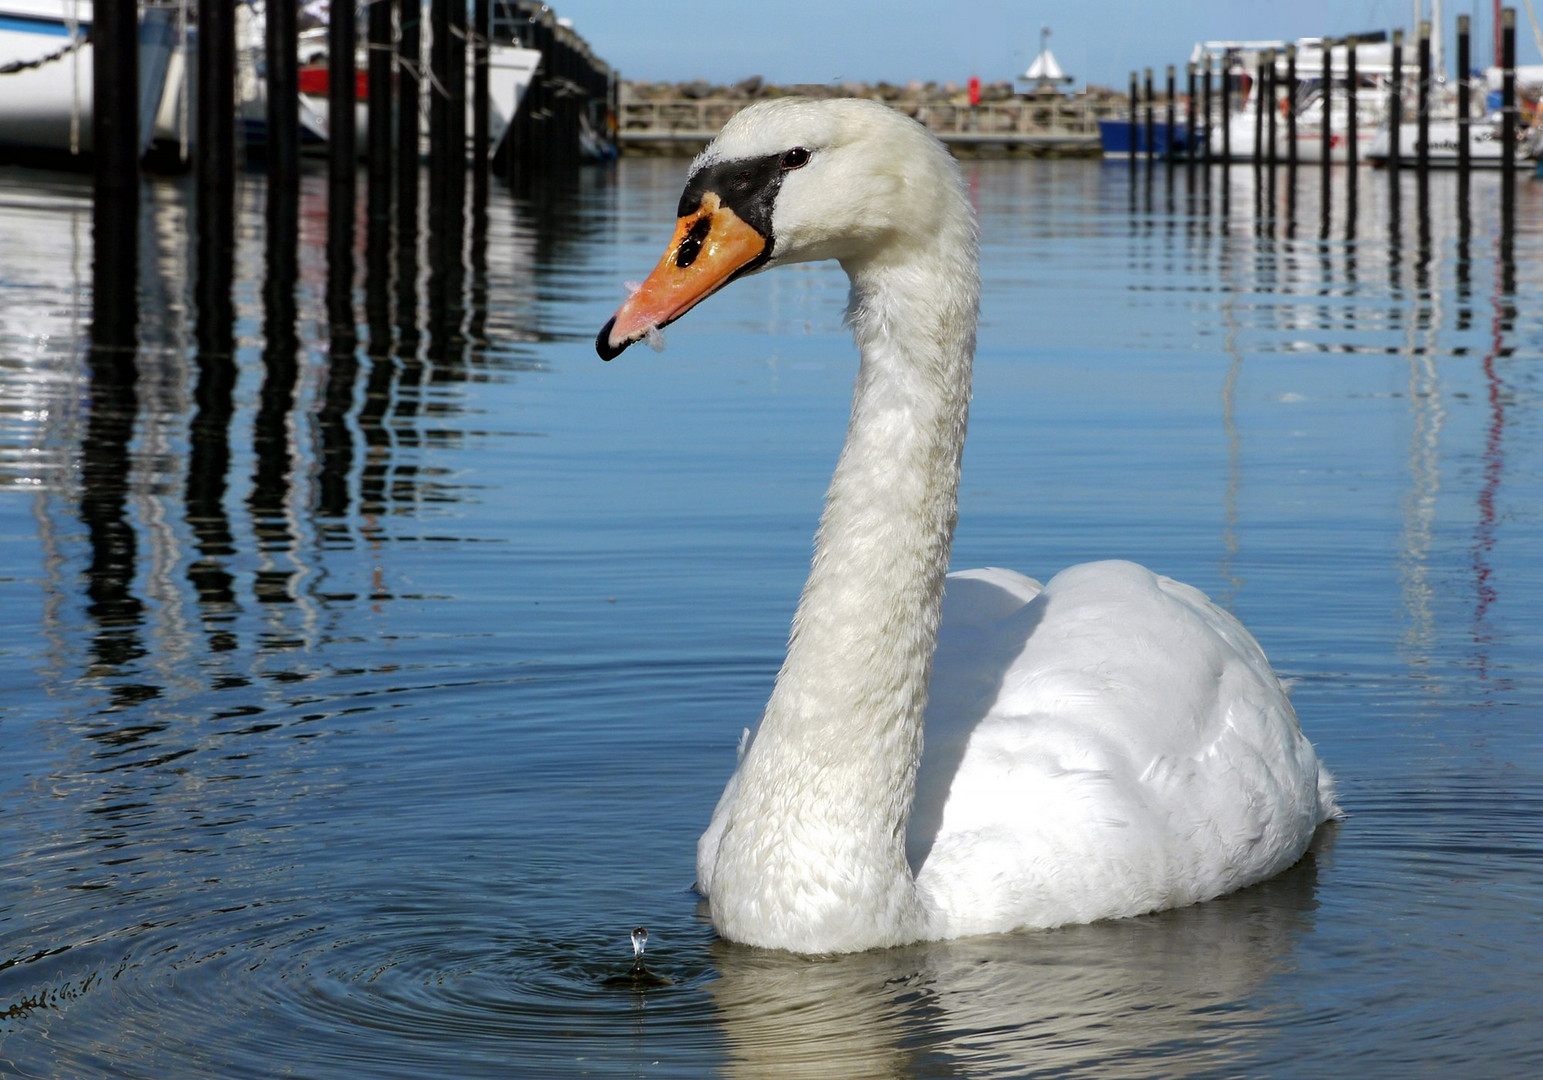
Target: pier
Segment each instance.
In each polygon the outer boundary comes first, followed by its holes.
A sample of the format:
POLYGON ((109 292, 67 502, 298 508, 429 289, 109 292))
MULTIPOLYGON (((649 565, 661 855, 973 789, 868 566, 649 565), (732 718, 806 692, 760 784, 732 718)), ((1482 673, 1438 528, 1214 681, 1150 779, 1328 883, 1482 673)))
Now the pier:
MULTIPOLYGON (((1052 92, 972 105, 908 96, 889 98, 886 103, 918 120, 961 156, 1096 156, 1100 150, 1098 121, 1123 115, 1126 105, 1121 99, 1089 96, 1066 97, 1052 92)), ((639 97, 624 83, 619 98, 617 135, 620 151, 630 154, 693 154, 705 146, 730 117, 759 98, 749 95, 705 97, 639 97)))
POLYGON ((334 5, 329 25, 322 25, 290 4, 256 7, 198 0, 100 0, 81 17, 61 0, 28 0, 38 12, 12 21, 0 57, 0 162, 85 171, 93 168, 97 125, 110 137, 102 150, 121 165, 118 142, 133 143, 133 157, 148 172, 175 173, 235 168, 306 154, 369 159, 389 173, 381 159, 491 155, 495 173, 548 169, 612 156, 617 75, 567 18, 539 0, 378 0, 360 7, 334 5), (370 110, 381 120, 368 143, 362 122, 370 110))
POLYGON ((135 0, 96 0, 93 24, 59 24, 91 51, 90 146, 72 145, 64 162, 92 162, 95 170, 94 355, 120 381, 133 382, 140 169, 151 142, 149 116, 193 91, 200 106, 177 159, 195 174, 196 204, 189 232, 196 258, 201 378, 220 386, 229 381, 231 291, 236 242, 233 216, 244 165, 267 172, 269 292, 280 299, 293 288, 302 150, 326 147, 329 320, 340 346, 352 347, 357 319, 354 295, 355 229, 361 155, 367 176, 369 256, 377 270, 394 247, 401 267, 416 266, 420 237, 436 273, 431 285, 447 280, 438 268, 461 263, 471 222, 486 214, 490 174, 523 181, 615 155, 611 134, 617 77, 569 23, 537 0, 376 0, 360 28, 352 4, 334 5, 330 25, 317 35, 298 28, 294 5, 276 5, 258 28, 260 53, 238 48, 237 16, 224 0, 199 0, 197 41, 170 33, 171 9, 141 9, 135 0), (495 140, 491 124, 494 76, 503 78, 505 112, 495 140), (244 64, 257 66, 260 77, 236 87, 244 64), (144 51, 153 24, 160 52, 144 51), (156 74, 147 76, 142 62, 154 61, 156 74), (261 141, 243 137, 256 126, 261 141), (191 87, 184 73, 198 71, 191 87))

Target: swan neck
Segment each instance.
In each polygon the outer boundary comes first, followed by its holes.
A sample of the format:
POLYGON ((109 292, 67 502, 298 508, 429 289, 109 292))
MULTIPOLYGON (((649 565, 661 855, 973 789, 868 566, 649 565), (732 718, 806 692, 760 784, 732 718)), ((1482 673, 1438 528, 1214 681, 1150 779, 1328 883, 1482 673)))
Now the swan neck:
MULTIPOLYGON (((854 272, 850 317, 861 355, 847 438, 827 493, 810 573, 801 599, 780 684, 790 684, 794 701, 818 700, 818 708, 796 707, 792 713, 823 732, 841 718, 864 735, 892 727, 914 729, 915 756, 919 756, 921 719, 956 517, 961 458, 967 425, 974 318, 974 296, 964 311, 949 311, 933 288, 907 288, 917 275, 883 275, 871 270, 854 272)), ((915 760, 909 753, 889 766, 914 772, 915 760)))
POLYGON ((905 858, 904 841, 921 753, 923 716, 956 515, 960 460, 966 431, 976 308, 973 261, 960 290, 909 268, 849 267, 853 285, 849 317, 862 355, 848 432, 825 502, 811 568, 795 617, 786 658, 763 719, 740 767, 738 795, 723 840, 724 852, 754 850, 754 860, 719 859, 719 866, 752 865, 756 880, 713 882, 714 919, 729 936, 757 943, 817 952, 894 944, 923 936, 925 916, 905 858), (754 896, 755 919, 734 927, 734 891, 754 896), (785 804, 788 790, 800 791, 796 813, 785 804))

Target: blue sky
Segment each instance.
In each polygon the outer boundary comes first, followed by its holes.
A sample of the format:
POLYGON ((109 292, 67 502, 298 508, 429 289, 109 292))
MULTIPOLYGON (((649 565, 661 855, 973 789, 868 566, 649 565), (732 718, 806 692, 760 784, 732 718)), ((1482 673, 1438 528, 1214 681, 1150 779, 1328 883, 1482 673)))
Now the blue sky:
MULTIPOLYGON (((733 81, 757 74, 774 82, 965 80, 973 73, 988 81, 1021 75, 1038 51, 1040 25, 1051 27, 1050 48, 1079 86, 1088 81, 1123 88, 1132 69, 1184 63, 1194 41, 1206 38, 1286 38, 1398 28, 1413 32, 1414 0, 1200 0, 1162 3, 1151 0, 1064 0, 1060 2, 989 0, 754 0, 553 0, 557 14, 570 19, 601 57, 632 79, 733 81)), ((1477 57, 1489 62, 1492 2, 1443 3, 1443 18, 1450 40, 1458 13, 1474 15, 1477 57)), ((1518 4, 1518 62, 1539 63, 1539 56, 1523 5, 1518 4)))

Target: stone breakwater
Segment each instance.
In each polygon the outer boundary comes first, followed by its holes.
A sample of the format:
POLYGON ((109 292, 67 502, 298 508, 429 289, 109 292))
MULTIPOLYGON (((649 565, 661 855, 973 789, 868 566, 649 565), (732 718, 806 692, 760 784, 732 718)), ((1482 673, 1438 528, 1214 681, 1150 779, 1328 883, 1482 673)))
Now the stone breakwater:
MULTIPOLYGON (((916 103, 969 105, 968 84, 953 81, 943 82, 913 80, 902 83, 837 82, 781 85, 768 83, 759 77, 751 77, 732 84, 716 84, 703 80, 676 82, 622 81, 622 94, 639 101, 681 99, 687 100, 734 99, 747 101, 780 96, 837 97, 865 97, 892 103, 916 103)), ((1025 94, 1017 90, 1010 80, 980 83, 980 101, 985 104, 1046 97, 1043 93, 1025 94)), ((1051 94, 1064 100, 1075 100, 1084 96, 1123 104, 1128 100, 1124 92, 1090 85, 1075 96, 1051 94)))
POLYGON ((980 84, 978 104, 971 104, 968 85, 953 82, 770 84, 756 77, 730 85, 714 84, 705 81, 671 82, 623 81, 619 89, 618 138, 624 154, 693 154, 738 110, 755 101, 782 96, 861 97, 882 101, 922 122, 961 156, 1061 156, 1099 153, 1097 120, 1123 114, 1129 106, 1125 94, 1094 86, 1069 96, 1049 91, 1020 93, 1007 80, 980 84))

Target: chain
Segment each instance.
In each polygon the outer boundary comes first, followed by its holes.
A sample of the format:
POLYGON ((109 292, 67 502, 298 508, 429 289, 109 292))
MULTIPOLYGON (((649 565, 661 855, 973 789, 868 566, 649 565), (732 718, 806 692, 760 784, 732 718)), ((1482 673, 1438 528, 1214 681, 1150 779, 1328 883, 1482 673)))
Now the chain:
POLYGON ((9 75, 36 68, 63 58, 88 43, 89 39, 84 36, 73 40, 57 52, 30 61, 19 61, 4 65, 0 65, 0 75, 9 75))

